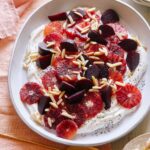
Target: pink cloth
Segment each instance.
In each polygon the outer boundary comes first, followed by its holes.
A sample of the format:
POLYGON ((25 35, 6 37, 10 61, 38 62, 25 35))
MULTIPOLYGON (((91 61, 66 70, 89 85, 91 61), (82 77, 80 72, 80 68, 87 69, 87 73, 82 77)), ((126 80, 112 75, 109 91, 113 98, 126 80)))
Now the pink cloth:
POLYGON ((16 35, 18 27, 17 28, 17 24, 19 20, 19 16, 21 16, 29 5, 30 5, 32 0, 13 0, 15 1, 11 0, 0 0, 0 39, 5 39, 3 38, 9 37, 15 35, 16 35))

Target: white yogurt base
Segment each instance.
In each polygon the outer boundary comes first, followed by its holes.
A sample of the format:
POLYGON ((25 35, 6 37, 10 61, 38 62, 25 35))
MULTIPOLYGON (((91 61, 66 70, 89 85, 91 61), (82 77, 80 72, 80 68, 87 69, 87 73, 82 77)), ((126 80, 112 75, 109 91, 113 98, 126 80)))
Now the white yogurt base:
MULTIPOLYGON (((82 127, 78 129, 78 134, 85 134, 90 133, 94 131, 99 129, 101 130, 105 130, 105 127, 106 129, 108 125, 113 126, 119 123, 123 118, 136 110, 138 106, 133 108, 134 109, 128 109, 124 108, 117 104, 115 97, 112 100, 112 104, 110 110, 105 110, 105 109, 96 116, 93 118, 85 122, 85 123, 82 127)), ((142 46, 138 46, 138 51, 140 55, 140 61, 138 66, 134 72, 132 76, 129 76, 130 72, 128 68, 127 69, 124 82, 126 83, 130 83, 134 85, 138 85, 138 83, 146 70, 147 62, 146 63, 147 58, 147 54, 145 50, 142 46)), ((27 53, 32 52, 37 52, 38 48, 38 43, 40 43, 43 39, 43 33, 44 25, 34 30, 31 34, 31 38, 27 49, 27 53)), ((37 67, 35 62, 31 62, 28 67, 27 72, 28 80, 33 82, 37 82, 38 84, 42 85, 41 82, 39 75, 39 71, 40 71, 37 67)), ((38 111, 37 106, 37 104, 32 104, 34 105, 26 105, 30 113, 33 114, 38 111)))

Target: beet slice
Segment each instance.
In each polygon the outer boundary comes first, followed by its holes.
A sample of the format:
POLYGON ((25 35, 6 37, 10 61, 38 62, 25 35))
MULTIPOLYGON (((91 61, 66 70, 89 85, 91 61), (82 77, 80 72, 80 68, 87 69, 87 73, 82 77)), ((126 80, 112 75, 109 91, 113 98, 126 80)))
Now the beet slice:
POLYGON ((135 51, 136 50, 138 45, 136 41, 132 39, 126 39, 122 41, 119 43, 119 46, 123 49, 128 52, 133 51, 135 51))
POLYGON ((48 17, 51 22, 52 21, 65 20, 67 19, 67 13, 66 12, 62 12, 57 14, 49 16, 48 17))
POLYGON ((62 81, 59 88, 61 91, 65 91, 67 94, 71 94, 75 92, 75 87, 71 84, 65 81, 62 81))
POLYGON ((99 73, 99 77, 102 78, 108 78, 109 76, 108 66, 105 64, 100 64, 102 65, 98 65, 99 69, 100 69, 99 73))
POLYGON ((88 33, 88 38, 89 36, 90 40, 98 43, 103 45, 107 45, 107 41, 104 39, 102 35, 100 35, 100 33, 96 31, 91 31, 88 33))
POLYGON ((102 14, 101 19, 104 25, 105 24, 110 23, 114 23, 119 21, 119 17, 117 13, 117 12, 112 9, 109 9, 107 10, 102 14))
POLYGON ((99 28, 99 29, 102 33, 102 36, 105 38, 109 37, 113 35, 115 35, 115 33, 112 27, 108 25, 101 25, 99 28))
POLYGON ((92 66, 88 68, 85 72, 85 77, 88 79, 92 79, 92 75, 93 76, 97 78, 99 78, 100 70, 98 66, 96 65, 92 65, 92 66))
POLYGON ((70 96, 66 99, 66 102, 70 104, 75 104, 81 102, 81 100, 82 100, 84 96, 85 90, 84 90, 77 92, 70 96))
POLYGON ((51 53, 49 48, 47 48, 47 46, 45 42, 41 42, 40 44, 39 42, 38 49, 38 53, 43 56, 47 55, 51 55, 53 53, 51 53))
POLYGON ((61 42, 60 45, 61 49, 64 49, 69 52, 77 52, 78 50, 77 44, 72 40, 65 40, 61 42))
MULTIPOLYGON (((70 15, 72 17, 73 21, 76 21, 74 22, 81 20, 86 14, 86 13, 83 9, 79 8, 77 8, 77 9, 69 12, 68 17, 70 15), (81 14, 81 16, 75 13, 76 12, 80 14, 81 14)), ((68 20, 69 20, 69 19, 68 18, 68 20)))
POLYGON ((91 80, 87 79, 80 79, 82 80, 78 80, 76 83, 76 89, 80 91, 81 90, 90 90, 88 89, 92 88, 93 85, 91 80))
POLYGON ((127 64, 131 72, 135 70, 139 63, 140 56, 139 53, 138 53, 134 51, 131 51, 133 52, 129 52, 127 55, 127 59, 126 57, 127 64))
POLYGON ((111 106, 111 100, 112 88, 109 86, 108 86, 104 87, 104 88, 100 90, 100 92, 102 99, 105 104, 105 108, 106 110, 110 108, 111 106))
POLYGON ((44 69, 45 69, 50 65, 51 61, 51 55, 45 55, 47 56, 43 56, 39 57, 36 61, 36 64, 39 68, 44 69))
POLYGON ((41 96, 39 101, 38 104, 38 110, 41 115, 45 114, 45 109, 48 108, 49 108, 50 104, 48 103, 52 101, 51 100, 50 97, 46 96, 41 96))

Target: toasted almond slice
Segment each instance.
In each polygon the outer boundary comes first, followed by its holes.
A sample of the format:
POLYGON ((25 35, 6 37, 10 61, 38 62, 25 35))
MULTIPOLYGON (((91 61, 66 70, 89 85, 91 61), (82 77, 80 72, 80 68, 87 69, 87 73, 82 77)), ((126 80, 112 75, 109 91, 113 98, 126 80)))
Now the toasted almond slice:
POLYGON ((42 118, 39 112, 37 111, 31 114, 32 119, 38 123, 39 124, 43 123, 42 122, 42 118))
POLYGON ((50 41, 52 42, 47 42, 47 48, 49 48, 55 45, 56 42, 54 41, 50 41))
POLYGON ((119 62, 115 63, 111 64, 113 63, 106 63, 108 67, 112 68, 122 65, 122 62, 119 62))
POLYGON ((59 99, 60 99, 64 96, 65 92, 66 91, 62 91, 60 95, 59 94, 59 99))
POLYGON ((83 21, 87 22, 90 22, 90 18, 88 18, 83 21))
POLYGON ((88 68, 83 66, 82 68, 85 72, 88 68))
POLYGON ((93 76, 92 75, 93 84, 96 86, 100 85, 98 84, 98 80, 93 76))
POLYGON ((100 58, 95 56, 90 56, 88 57, 94 60, 100 60, 100 58))
POLYGON ((99 90, 94 89, 90 89, 89 92, 99 92, 99 90))
POLYGON ((76 23, 74 22, 72 23, 67 25, 67 27, 71 27, 76 23))
POLYGON ((63 25, 63 29, 66 29, 67 25, 67 21, 65 21, 63 25))
POLYGON ((50 94, 55 95, 60 95, 60 91, 49 91, 50 94))
POLYGON ((63 49, 61 55, 62 58, 65 58, 65 55, 66 51, 67 50, 63 49))
POLYGON ((47 108, 43 111, 48 112, 49 110, 49 108, 47 108))
POLYGON ((70 80, 72 80, 72 78, 68 75, 64 75, 70 80))
POLYGON ((79 54, 75 56, 76 60, 78 58, 82 55, 82 52, 79 53, 79 54))
POLYGON ((71 24, 75 23, 74 22, 73 17, 72 19, 71 15, 69 15, 68 18, 71 24))
POLYGON ((98 51, 99 52, 94 52, 94 56, 99 56, 103 54, 102 52, 98 51))
POLYGON ((86 11, 91 12, 96 10, 96 8, 94 7, 90 8, 86 11))
POLYGON ((82 28, 78 25, 76 25, 76 27, 80 32, 84 29, 82 28))
POLYGON ((56 103, 52 102, 50 102, 50 105, 55 108, 57 109, 58 107, 56 103))
POLYGON ((89 28, 85 28, 87 29, 83 29, 81 32, 81 34, 84 34, 88 32, 89 30, 89 28))
POLYGON ((92 63, 100 65, 105 63, 102 61, 95 61, 92 63))
POLYGON ((80 66, 81 66, 81 63, 77 61, 73 61, 74 64, 80 66))
POLYGON ((84 49, 87 49, 90 45, 88 42, 85 46, 84 44, 84 49))
POLYGON ((62 111, 61 115, 71 119, 75 119, 75 116, 74 116, 70 114, 64 110, 65 111, 62 111))
POLYGON ((60 105, 63 101, 62 97, 61 99, 58 100, 57 105, 60 105))
POLYGON ((94 86, 91 88, 97 90, 101 89, 99 86, 94 86))
POLYGON ((81 80, 81 77, 80 72, 77 76, 77 79, 80 80, 81 80))
POLYGON ((120 82, 116 81, 115 84, 121 86, 125 86, 125 83, 120 82))
POLYGON ((98 43, 97 42, 91 41, 90 43, 94 45, 98 43))
POLYGON ((85 54, 89 55, 88 56, 94 55, 94 52, 90 52, 85 54))
POLYGON ((65 55, 65 58, 70 59, 74 59, 74 57, 72 56, 65 55))
POLYGON ((72 71, 72 73, 77 74, 81 73, 79 72, 81 71, 72 71))
POLYGON ((49 94, 50 97, 53 103, 56 103, 56 101, 53 95, 51 94, 49 94))
POLYGON ((48 124, 51 128, 52 126, 52 121, 50 117, 48 117, 48 124))
POLYGON ((74 11, 74 13, 83 18, 83 15, 80 13, 76 11, 74 11))
POLYGON ((107 49, 103 47, 104 48, 99 48, 99 51, 105 54, 106 57, 108 54, 108 50, 107 49))
POLYGON ((107 86, 107 83, 105 83, 101 85, 100 88, 101 89, 106 86, 107 86))

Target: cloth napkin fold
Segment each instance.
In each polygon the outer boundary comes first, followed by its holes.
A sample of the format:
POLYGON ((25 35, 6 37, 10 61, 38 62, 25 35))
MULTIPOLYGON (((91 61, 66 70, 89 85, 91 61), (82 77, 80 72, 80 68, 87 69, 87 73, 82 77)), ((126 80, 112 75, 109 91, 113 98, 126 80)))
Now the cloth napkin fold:
POLYGON ((0 39, 4 39, 4 38, 16 35, 18 26, 17 27, 17 23, 19 20, 19 16, 23 15, 25 9, 30 5, 32 1, 30 0, 0 0, 0 39))

